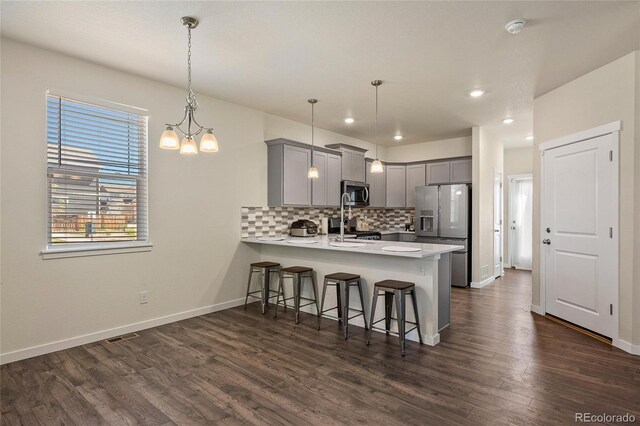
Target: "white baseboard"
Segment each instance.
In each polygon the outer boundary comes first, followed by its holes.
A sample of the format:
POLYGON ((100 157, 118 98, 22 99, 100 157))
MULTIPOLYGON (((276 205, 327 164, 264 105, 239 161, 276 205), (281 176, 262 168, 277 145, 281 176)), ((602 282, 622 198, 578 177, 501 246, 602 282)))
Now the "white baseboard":
POLYGON ((545 314, 545 313, 542 307, 538 305, 535 305, 531 304, 530 307, 530 311, 539 315, 544 316, 545 314))
POLYGON ((628 353, 635 355, 640 355, 640 345, 634 345, 629 342, 626 341, 618 338, 619 339, 613 339, 613 343, 612 341, 613 346, 618 348, 628 353))
POLYGON ((490 284, 495 281, 495 277, 491 276, 484 280, 479 282, 471 282, 470 287, 473 288, 482 288, 490 284))
POLYGON ((194 317, 235 307, 244 304, 245 297, 243 298, 178 313, 143 321, 114 328, 58 341, 32 347, 11 352, 0 354, 0 365, 49 353, 74 347, 110 338, 125 334, 139 331, 194 317))

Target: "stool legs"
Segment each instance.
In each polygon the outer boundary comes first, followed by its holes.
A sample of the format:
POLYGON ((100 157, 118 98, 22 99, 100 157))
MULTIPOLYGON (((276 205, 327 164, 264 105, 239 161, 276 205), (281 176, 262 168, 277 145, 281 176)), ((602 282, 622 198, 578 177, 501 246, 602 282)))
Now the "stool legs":
POLYGON ((252 278, 254 270, 253 271, 253 266, 250 266, 250 270, 248 275, 248 279, 247 290, 245 299, 244 308, 245 310, 247 307, 248 299, 250 291, 251 283, 252 278))
POLYGON ((364 325, 365 330, 369 330, 368 329, 367 321, 365 311, 365 306, 363 294, 362 283, 360 279, 358 279, 357 282, 357 286, 358 288, 361 305, 362 310, 362 314, 364 325))
POLYGON ((317 330, 320 330, 321 325, 322 313, 322 312, 324 308, 324 304, 326 295, 328 281, 325 277, 323 284, 322 294, 321 299, 320 308, 318 311, 318 319, 317 330))
POLYGON ((287 308, 285 292, 284 293, 283 275, 281 270, 279 270, 278 273, 279 279, 277 295, 276 299, 276 303, 274 311, 274 318, 278 317, 277 316, 277 310, 279 305, 280 299, 280 294, 282 294, 283 303, 284 307, 284 311, 286 312, 287 308))
POLYGON ((317 312, 320 312, 319 303, 317 292, 317 284, 316 279, 315 272, 312 271, 310 274, 312 283, 312 289, 314 297, 315 304, 317 312))
POLYGON ((374 289, 374 293, 371 310, 370 317, 370 323, 369 321, 370 326, 367 332, 367 338, 366 345, 368 346, 370 343, 371 335, 373 330, 373 326, 375 318, 375 316, 377 301, 379 295, 378 291, 374 289))
POLYGON ((349 300, 349 287, 345 281, 339 281, 338 284, 339 292, 341 296, 342 302, 342 316, 343 320, 342 323, 345 341, 348 337, 349 300))
POLYGON ((420 322, 418 314, 417 300, 416 297, 415 290, 411 290, 411 295, 414 313, 415 320, 420 344, 423 344, 423 339, 420 326, 420 322))
POLYGON ((406 312, 406 303, 404 291, 400 290, 396 290, 395 293, 397 316, 398 330, 400 347, 402 356, 405 356, 405 334, 406 326, 405 322, 406 312))
POLYGON ((393 298, 394 294, 390 292, 384 292, 385 302, 385 326, 386 334, 389 335, 390 328, 391 324, 393 303, 393 298))

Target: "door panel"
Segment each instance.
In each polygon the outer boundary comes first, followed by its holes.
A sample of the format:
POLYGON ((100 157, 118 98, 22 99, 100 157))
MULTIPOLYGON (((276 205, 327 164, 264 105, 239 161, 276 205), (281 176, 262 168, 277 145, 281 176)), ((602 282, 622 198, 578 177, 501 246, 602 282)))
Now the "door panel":
POLYGON ((617 167, 612 160, 617 149, 617 145, 612 134, 544 151, 543 164, 543 196, 542 239, 550 243, 542 245, 545 264, 544 274, 546 285, 546 312, 609 337, 615 334, 616 321, 610 310, 617 312, 617 202, 617 167))
POLYGON ((318 169, 319 177, 315 179, 311 179, 312 191, 312 205, 317 206, 325 206, 327 203, 327 181, 328 177, 327 172, 327 154, 322 152, 313 152, 313 158, 314 166, 318 169))
POLYGON ((311 154, 309 149, 297 147, 297 146, 284 145, 283 150, 284 159, 283 177, 283 204, 288 205, 309 205, 311 201, 311 183, 307 176, 310 163, 311 154))
POLYGON ((468 189, 466 185, 442 185, 439 190, 439 236, 446 238, 468 238, 468 189))
POLYGON ((495 173, 494 182, 494 258, 494 276, 498 277, 503 275, 502 258, 502 182, 502 173, 495 173))
POLYGON ((387 181, 386 190, 386 206, 390 208, 396 208, 405 207, 406 181, 405 170, 405 166, 393 165, 388 165, 386 168, 386 183, 387 181))
POLYGON ((327 154, 327 205, 332 206, 339 206, 340 202, 341 190, 340 186, 341 178, 341 156, 336 154, 327 154))
POLYGON ((415 164, 411 165, 406 165, 406 180, 407 184, 406 197, 406 207, 411 208, 415 207, 416 199, 416 187, 418 187, 426 185, 426 169, 425 164, 415 164))

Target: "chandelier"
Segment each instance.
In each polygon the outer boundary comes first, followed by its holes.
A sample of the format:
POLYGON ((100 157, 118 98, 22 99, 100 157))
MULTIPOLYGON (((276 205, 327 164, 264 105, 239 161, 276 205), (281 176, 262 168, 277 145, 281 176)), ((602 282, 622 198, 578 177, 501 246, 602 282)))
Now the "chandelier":
POLYGON ((200 22, 195 18, 186 16, 181 18, 181 23, 188 29, 188 54, 187 58, 188 70, 188 92, 184 109, 184 115, 181 121, 175 124, 166 124, 166 128, 160 139, 160 148, 164 149, 173 150, 179 149, 180 154, 187 155, 194 155, 198 153, 198 148, 194 138, 204 131, 200 141, 200 152, 218 152, 218 142, 211 129, 204 127, 197 122, 195 118, 195 113, 198 107, 198 102, 196 96, 191 87, 191 30, 196 28, 200 22), (175 128, 184 136, 180 143, 175 128), (182 127, 186 122, 186 132, 182 127))

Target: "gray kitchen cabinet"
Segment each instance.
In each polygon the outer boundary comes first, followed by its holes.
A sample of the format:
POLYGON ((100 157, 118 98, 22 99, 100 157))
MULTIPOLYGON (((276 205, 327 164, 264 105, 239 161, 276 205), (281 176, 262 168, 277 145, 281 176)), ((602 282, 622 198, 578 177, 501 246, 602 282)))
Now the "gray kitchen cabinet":
POLYGON ((450 181, 450 161, 444 161, 440 162, 427 163, 426 168, 426 185, 444 184, 448 184, 450 181))
POLYGON ((386 173, 386 208, 401 208, 405 207, 406 199, 406 165, 385 165, 386 173))
POLYGON ((313 157, 314 161, 313 162, 318 171, 319 175, 318 179, 311 179, 312 195, 311 200, 313 206, 323 206, 327 205, 327 184, 328 180, 327 167, 328 164, 327 153, 314 151, 313 157))
POLYGON ((469 158, 465 159, 454 160, 450 161, 450 183, 468 183, 472 182, 472 160, 469 158))
POLYGON ((311 151, 309 149, 288 145, 284 145, 283 150, 283 189, 282 204, 287 205, 309 205, 311 202, 311 183, 307 176, 308 170, 310 166, 311 151))
POLYGON ((400 241, 407 242, 414 242, 416 241, 416 237, 415 233, 401 233, 400 236, 400 241))
POLYGON ((400 234, 398 233, 395 233, 391 234, 385 234, 381 235, 381 240, 384 241, 400 241, 400 234))
POLYGON ((326 145, 326 148, 338 150, 342 153, 342 180, 361 182, 365 182, 365 154, 366 150, 364 149, 349 145, 343 144, 332 144, 330 145, 326 145))
POLYGON ((410 164, 406 166, 406 208, 415 208, 415 188, 419 186, 426 186, 426 164, 410 164))
POLYGON ((327 153, 327 192, 327 206, 340 206, 341 189, 340 187, 341 181, 341 156, 338 154, 333 154, 327 153))
POLYGON ((383 173, 372 173, 370 172, 372 160, 365 162, 365 172, 366 178, 365 182, 369 184, 370 198, 370 207, 382 208, 386 208, 386 165, 383 169, 383 173))

